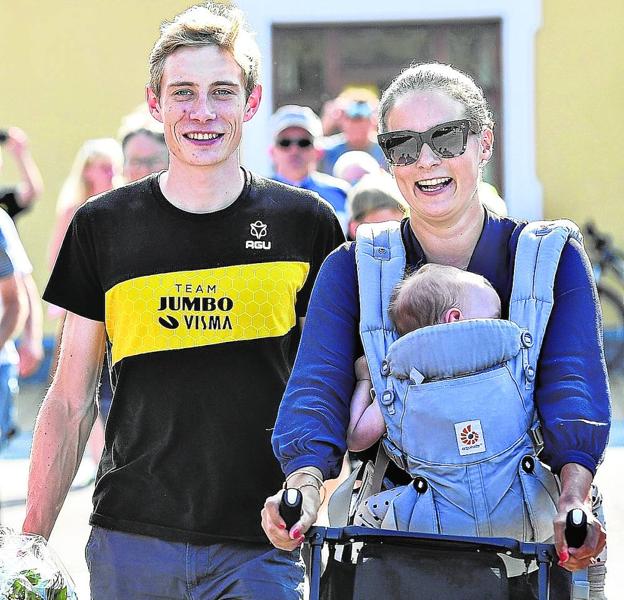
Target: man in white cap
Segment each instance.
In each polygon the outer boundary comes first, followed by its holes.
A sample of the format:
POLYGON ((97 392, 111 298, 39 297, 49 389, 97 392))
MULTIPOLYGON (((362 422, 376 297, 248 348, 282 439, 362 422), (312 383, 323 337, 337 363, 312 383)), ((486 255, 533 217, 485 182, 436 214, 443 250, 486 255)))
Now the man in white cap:
POLYGON ((317 165, 322 156, 322 152, 317 145, 317 141, 322 135, 322 129, 319 117, 308 107, 293 105, 286 105, 277 110, 272 117, 271 122, 273 141, 270 151, 274 167, 273 179, 301 188, 316 192, 333 207, 344 229, 346 225, 346 197, 349 187, 345 181, 317 171, 317 165))

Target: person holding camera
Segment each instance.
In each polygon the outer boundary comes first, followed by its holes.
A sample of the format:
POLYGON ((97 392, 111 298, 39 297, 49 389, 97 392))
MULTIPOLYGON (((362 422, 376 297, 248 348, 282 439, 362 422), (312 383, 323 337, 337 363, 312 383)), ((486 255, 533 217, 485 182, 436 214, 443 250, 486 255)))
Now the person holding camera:
POLYGON ((0 129, 0 172, 2 168, 2 147, 6 148, 7 152, 12 155, 20 173, 21 179, 19 183, 14 186, 0 187, 0 205, 13 219, 18 214, 31 206, 42 193, 43 185, 40 172, 30 152, 28 138, 23 130, 16 127, 11 127, 7 129, 0 129))

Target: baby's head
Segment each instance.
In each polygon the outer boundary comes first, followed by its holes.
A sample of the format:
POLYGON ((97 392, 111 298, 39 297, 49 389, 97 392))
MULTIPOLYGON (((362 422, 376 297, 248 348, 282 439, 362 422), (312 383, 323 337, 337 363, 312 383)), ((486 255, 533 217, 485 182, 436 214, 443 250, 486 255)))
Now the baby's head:
POLYGON ((400 335, 431 325, 467 319, 484 318, 500 318, 501 310, 500 298, 490 283, 482 276, 449 266, 433 264, 427 264, 400 282, 394 291, 389 310, 389 315, 400 335))

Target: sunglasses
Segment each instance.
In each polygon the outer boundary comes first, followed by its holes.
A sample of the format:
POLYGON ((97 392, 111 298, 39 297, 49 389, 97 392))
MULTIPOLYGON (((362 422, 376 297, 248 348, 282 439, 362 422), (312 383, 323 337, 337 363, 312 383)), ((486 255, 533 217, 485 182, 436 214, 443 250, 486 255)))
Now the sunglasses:
POLYGON ((439 124, 422 133, 409 130, 392 131, 378 135, 378 141, 389 164, 393 166, 403 166, 412 164, 416 162, 424 144, 427 144, 436 155, 441 158, 451 158, 461 156, 465 151, 469 132, 479 133, 480 129, 479 125, 475 120, 463 119, 439 124))
POLYGON ((292 139, 286 138, 282 138, 277 141, 277 145, 283 148, 288 148, 293 144, 297 145, 300 149, 308 148, 313 145, 312 140, 308 138, 292 139))

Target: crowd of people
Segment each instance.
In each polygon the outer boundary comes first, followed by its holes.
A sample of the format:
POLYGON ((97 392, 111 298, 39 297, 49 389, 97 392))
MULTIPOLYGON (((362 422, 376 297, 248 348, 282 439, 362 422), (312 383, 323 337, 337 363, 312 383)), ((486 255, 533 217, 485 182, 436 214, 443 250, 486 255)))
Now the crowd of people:
MULTIPOLYGON (((326 480, 337 477, 350 449, 353 460, 367 460, 366 449, 379 447, 395 462, 380 493, 387 508, 382 516, 363 504, 358 523, 423 532, 435 521, 417 500, 426 493, 439 518, 433 533, 498 534, 491 489, 504 488, 495 503, 520 502, 519 515, 506 518, 525 541, 553 541, 560 558, 551 598, 570 597, 570 572, 603 565, 606 536, 591 481, 604 456, 610 421, 609 393, 601 341, 599 309, 586 255, 573 226, 561 222, 535 227, 507 216, 503 200, 482 178, 494 144, 494 123, 482 91, 469 76, 445 64, 414 65, 397 76, 380 97, 368 88, 349 86, 317 114, 308 106, 280 106, 271 117, 271 177, 259 176, 240 164, 242 125, 254 117, 262 100, 259 50, 241 12, 231 5, 209 3, 188 9, 164 24, 150 55, 146 103, 124 118, 117 137, 87 140, 79 150, 59 196, 49 253, 51 274, 43 296, 59 325, 52 376, 34 431, 24 531, 49 537, 87 446, 97 467, 87 553, 92 598, 304 598, 304 568, 299 551, 306 531, 316 522, 326 480), (458 410, 444 417, 450 432, 442 472, 427 456, 438 447, 407 429, 397 434, 396 410, 405 397, 442 393, 461 379, 476 413, 468 418, 458 410), (487 477, 469 493, 487 508, 472 515, 468 526, 453 511, 460 503, 439 490, 450 489, 460 498, 464 481, 487 477), (587 538, 580 548, 569 548, 564 535, 566 515, 579 508, 588 516, 587 538), (284 488, 299 488, 303 497, 301 517, 289 528, 278 511, 284 488), (461 354, 474 339, 490 353, 467 362, 461 354), (532 250, 543 237, 549 260, 531 262, 532 250), (541 285, 526 289, 522 274, 535 272, 541 285), (489 441, 461 447, 466 432, 489 441), (419 354, 415 339, 426 349, 422 364, 410 362, 419 354), (533 467, 520 473, 529 456, 533 467), (535 518, 532 502, 543 511, 535 518)), ((7 444, 16 431, 11 402, 18 374, 29 375, 42 358, 41 304, 28 259, 11 220, 42 194, 41 178, 21 129, 8 128, 0 142, 16 161, 23 180, 13 188, 0 191, 0 398, 0 443, 7 444), (11 340, 20 334, 18 352, 11 340)), ((509 582, 517 598, 530 598, 533 580, 510 569, 509 582)), ((412 421, 425 427, 438 413, 421 408, 412 421)), ((441 404, 454 406, 459 392, 441 404)))

